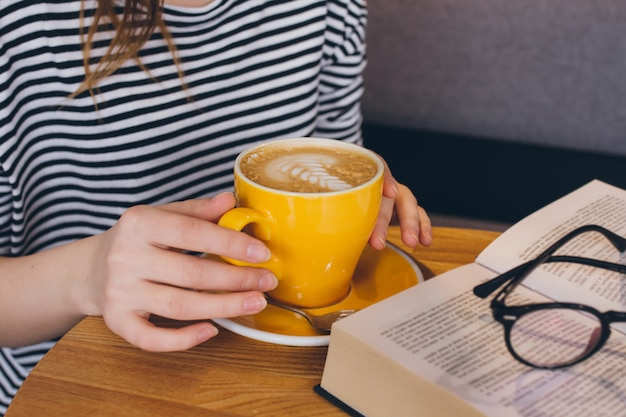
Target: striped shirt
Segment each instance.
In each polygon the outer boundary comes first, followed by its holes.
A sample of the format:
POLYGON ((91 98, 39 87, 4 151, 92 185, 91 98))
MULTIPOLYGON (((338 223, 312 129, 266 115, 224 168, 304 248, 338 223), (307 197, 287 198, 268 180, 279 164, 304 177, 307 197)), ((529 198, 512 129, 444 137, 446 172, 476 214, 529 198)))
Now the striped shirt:
MULTIPOLYGON (((83 79, 84 67, 79 33, 81 0, 1 0, 0 13, 0 256, 23 256, 107 230, 130 205, 159 203, 209 196, 232 188, 232 161, 243 148, 263 140, 285 137, 318 136, 360 143, 362 72, 365 62, 366 0, 215 0, 204 8, 164 7, 164 19, 176 45, 187 88, 183 87, 168 47, 158 30, 142 49, 140 56, 149 74, 131 60, 98 85, 97 108, 88 92, 69 100, 83 79)), ((0 415, 5 409, 31 369, 54 342, 18 349, 0 348, 0 415)), ((111 32, 98 33, 91 56, 97 58, 106 52, 111 32)), ((85 24, 89 26, 96 6, 96 0, 85 0, 85 24)), ((121 12, 124 0, 116 0, 121 12)))

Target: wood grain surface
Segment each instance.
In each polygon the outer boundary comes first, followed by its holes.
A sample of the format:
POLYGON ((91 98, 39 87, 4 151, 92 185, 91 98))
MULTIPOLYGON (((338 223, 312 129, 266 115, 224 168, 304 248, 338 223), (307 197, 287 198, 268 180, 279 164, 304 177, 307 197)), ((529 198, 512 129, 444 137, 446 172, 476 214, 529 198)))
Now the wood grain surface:
MULTIPOLYGON (((307 416, 346 416, 343 412, 316 394, 312 388, 320 382, 327 347, 291 347, 252 340, 222 329, 217 337, 190 350, 173 353, 150 353, 136 348, 111 332, 100 317, 87 317, 66 334, 35 368, 26 380, 6 413, 6 417, 35 416, 128 416, 186 416, 307 416)), ((432 247, 411 249, 402 245, 398 227, 391 227, 388 240, 402 248, 417 260, 427 279, 461 265, 473 262, 475 258, 499 233, 479 230, 452 228, 434 228, 434 242, 432 247)))

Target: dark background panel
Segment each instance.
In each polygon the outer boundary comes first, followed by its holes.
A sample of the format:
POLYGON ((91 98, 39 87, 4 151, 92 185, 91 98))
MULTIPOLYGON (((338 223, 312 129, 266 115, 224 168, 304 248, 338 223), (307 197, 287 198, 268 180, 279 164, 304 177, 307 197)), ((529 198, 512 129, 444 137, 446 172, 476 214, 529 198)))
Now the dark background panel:
POLYGON ((397 179, 410 187, 427 210, 434 213, 513 223, 545 205, 595 178, 626 189, 626 157, 498 141, 450 134, 395 128, 378 124, 365 123, 363 130, 365 146, 381 154, 387 161, 397 179))

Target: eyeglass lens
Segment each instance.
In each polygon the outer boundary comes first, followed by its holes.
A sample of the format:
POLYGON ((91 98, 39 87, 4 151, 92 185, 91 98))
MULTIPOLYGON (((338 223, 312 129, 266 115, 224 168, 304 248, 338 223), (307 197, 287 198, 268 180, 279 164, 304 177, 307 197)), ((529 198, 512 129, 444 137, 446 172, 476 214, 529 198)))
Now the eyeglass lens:
POLYGON ((599 317, 589 313, 574 309, 564 308, 550 308, 531 311, 520 316, 514 323, 510 330, 509 339, 512 348, 518 356, 529 363, 539 367, 555 367, 568 365, 587 355, 598 344, 602 330, 602 324, 599 317))

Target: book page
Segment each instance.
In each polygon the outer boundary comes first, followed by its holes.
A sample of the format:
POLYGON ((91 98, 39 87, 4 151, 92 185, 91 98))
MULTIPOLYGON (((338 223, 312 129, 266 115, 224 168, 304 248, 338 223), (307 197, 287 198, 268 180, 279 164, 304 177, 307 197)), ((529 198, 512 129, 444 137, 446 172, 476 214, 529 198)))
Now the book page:
MULTIPOLYGON (((489 301, 478 298, 471 291, 474 286, 495 275, 475 263, 455 269, 379 303, 337 324, 394 360, 400 365, 457 395, 486 415, 502 417, 550 417, 626 416, 626 375, 622 373, 626 352, 626 337, 618 333, 614 334, 602 350, 587 361, 564 370, 535 370, 516 361, 506 348, 502 325, 492 319, 489 301)), ((541 301, 546 299, 524 287, 516 293, 517 302, 541 301)))
MULTIPOLYGON (((478 256, 476 262, 500 274, 519 264, 534 258, 546 248, 568 232, 582 225, 595 224, 602 226, 621 236, 626 236, 626 191, 602 182, 595 180, 528 216, 506 231, 478 256)), ((556 301, 584 303, 595 307, 601 311, 626 309, 626 276, 602 269, 566 263, 547 264, 523 281, 524 285, 556 301)), ((617 263, 625 263, 624 254, 620 254, 601 234, 593 232, 580 235, 555 253, 562 255, 574 255, 604 260, 617 263)), ((619 324, 619 328, 626 331, 626 327, 619 324)))

